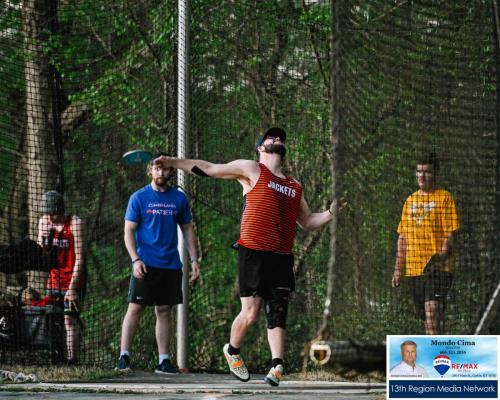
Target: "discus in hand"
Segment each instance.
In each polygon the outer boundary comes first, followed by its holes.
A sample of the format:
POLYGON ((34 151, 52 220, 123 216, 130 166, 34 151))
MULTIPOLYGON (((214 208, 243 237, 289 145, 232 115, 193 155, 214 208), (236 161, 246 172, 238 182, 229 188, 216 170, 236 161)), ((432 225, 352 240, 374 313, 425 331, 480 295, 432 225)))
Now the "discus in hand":
POLYGON ((145 164, 149 162, 153 157, 153 153, 149 151, 145 150, 131 150, 124 154, 121 159, 122 163, 127 166, 141 164, 145 164))

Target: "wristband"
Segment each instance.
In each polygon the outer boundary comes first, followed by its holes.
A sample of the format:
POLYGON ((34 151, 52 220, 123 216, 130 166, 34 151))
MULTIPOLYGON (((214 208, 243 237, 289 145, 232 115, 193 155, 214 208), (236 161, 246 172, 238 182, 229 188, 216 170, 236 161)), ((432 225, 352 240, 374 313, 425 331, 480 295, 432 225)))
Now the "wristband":
POLYGON ((142 259, 138 258, 136 259, 131 262, 132 266, 136 263, 135 262, 139 261, 142 259))
POLYGON ((194 258, 190 260, 190 263, 196 262, 198 263, 202 260, 199 258, 194 258))

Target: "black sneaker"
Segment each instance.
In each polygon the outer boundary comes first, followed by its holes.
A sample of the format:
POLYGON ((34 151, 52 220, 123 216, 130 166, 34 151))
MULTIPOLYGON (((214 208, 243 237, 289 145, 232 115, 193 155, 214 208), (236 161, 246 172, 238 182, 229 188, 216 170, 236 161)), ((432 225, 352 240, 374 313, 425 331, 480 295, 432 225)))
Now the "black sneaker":
POLYGON ((164 359, 161 364, 158 365, 155 370, 155 373, 166 374, 175 374, 179 373, 178 368, 172 365, 170 359, 164 359))
POLYGON ((130 357, 127 355, 125 354, 119 357, 115 370, 125 372, 130 370, 130 357))

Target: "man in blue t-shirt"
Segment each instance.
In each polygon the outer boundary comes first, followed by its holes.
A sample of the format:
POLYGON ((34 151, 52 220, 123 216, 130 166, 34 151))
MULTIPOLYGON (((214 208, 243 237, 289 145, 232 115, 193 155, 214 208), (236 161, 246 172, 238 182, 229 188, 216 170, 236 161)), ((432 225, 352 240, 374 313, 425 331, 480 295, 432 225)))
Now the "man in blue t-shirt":
POLYGON ((178 189, 168 185, 168 179, 172 174, 172 169, 149 163, 147 169, 148 176, 152 179, 150 184, 138 190, 130 197, 125 216, 124 241, 132 262, 132 273, 128 295, 128 309, 123 321, 120 356, 116 369, 126 371, 130 369, 130 347, 145 306, 154 306, 156 318, 156 335, 159 357, 159 365, 155 368, 155 373, 178 373, 177 368, 172 365, 169 354, 170 340, 171 310, 174 305, 181 304, 183 300, 182 289, 182 265, 178 251, 177 225, 180 226, 191 261, 191 281, 197 280, 200 274, 200 269, 196 246, 197 240, 194 232, 189 204, 186 195, 178 189))

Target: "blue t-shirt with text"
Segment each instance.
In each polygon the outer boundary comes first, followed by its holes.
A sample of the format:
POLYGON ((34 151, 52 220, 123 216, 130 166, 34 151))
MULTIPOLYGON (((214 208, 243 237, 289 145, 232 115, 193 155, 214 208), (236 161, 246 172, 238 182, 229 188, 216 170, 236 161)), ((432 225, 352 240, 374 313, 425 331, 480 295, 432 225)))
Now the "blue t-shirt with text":
POLYGON ((150 184, 131 194, 124 219, 138 224, 135 235, 137 253, 142 261, 149 267, 167 269, 181 269, 182 265, 177 248, 178 243, 177 230, 177 225, 182 225, 192 222, 192 217, 186 195, 177 188, 168 188, 165 192, 155 191, 150 184))

